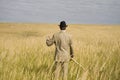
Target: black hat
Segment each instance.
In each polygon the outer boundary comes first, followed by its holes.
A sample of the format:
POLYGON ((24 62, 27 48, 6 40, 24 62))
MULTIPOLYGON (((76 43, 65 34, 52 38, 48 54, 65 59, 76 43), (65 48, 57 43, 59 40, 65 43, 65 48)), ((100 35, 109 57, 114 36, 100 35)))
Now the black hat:
POLYGON ((65 21, 61 21, 59 26, 62 27, 67 27, 66 22, 65 21))

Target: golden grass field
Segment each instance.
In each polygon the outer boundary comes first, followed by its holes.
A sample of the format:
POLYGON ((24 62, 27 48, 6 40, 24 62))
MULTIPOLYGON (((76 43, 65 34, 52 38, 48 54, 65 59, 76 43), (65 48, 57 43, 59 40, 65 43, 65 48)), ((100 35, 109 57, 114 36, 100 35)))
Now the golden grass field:
MULTIPOLYGON (((4 23, 0 23, 0 80, 52 80, 54 79, 53 74, 50 70, 51 66, 53 63, 54 50, 54 46, 50 47, 46 47, 46 36, 52 36, 54 33, 59 31, 59 28, 57 24, 32 24, 4 23)), ((70 61, 69 65, 69 69, 68 80, 120 80, 120 25, 84 25, 70 24, 67 30, 72 36, 73 40, 74 54, 74 59, 75 59, 86 69, 84 70, 76 64, 74 62, 70 61)))

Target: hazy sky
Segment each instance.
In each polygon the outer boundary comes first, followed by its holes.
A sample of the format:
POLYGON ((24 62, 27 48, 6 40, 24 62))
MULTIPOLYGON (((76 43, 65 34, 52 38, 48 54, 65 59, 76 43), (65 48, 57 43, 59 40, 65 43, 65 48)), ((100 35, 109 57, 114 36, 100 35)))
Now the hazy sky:
POLYGON ((28 22, 45 23, 57 23, 62 20, 66 20, 69 23, 89 24, 120 24, 120 0, 0 0, 0 22, 28 22))

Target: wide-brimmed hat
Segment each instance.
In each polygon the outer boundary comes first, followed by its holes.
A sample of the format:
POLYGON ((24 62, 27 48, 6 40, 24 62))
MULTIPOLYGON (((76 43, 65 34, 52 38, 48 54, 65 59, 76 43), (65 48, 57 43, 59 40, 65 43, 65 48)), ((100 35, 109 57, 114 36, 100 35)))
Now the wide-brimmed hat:
POLYGON ((67 27, 66 22, 65 21, 61 21, 59 26, 62 27, 67 27))

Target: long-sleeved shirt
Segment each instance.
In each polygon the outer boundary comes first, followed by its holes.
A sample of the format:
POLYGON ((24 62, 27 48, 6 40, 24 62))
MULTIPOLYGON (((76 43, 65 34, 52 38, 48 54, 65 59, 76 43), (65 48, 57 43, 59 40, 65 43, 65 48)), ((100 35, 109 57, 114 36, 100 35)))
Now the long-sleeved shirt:
POLYGON ((71 56, 72 54, 73 56, 73 52, 72 41, 70 35, 64 31, 60 31, 60 32, 54 34, 52 38, 51 39, 47 39, 46 42, 47 46, 51 46, 51 45, 55 44, 55 58, 54 56, 55 60, 55 61, 60 62, 66 62, 70 60, 71 56))

